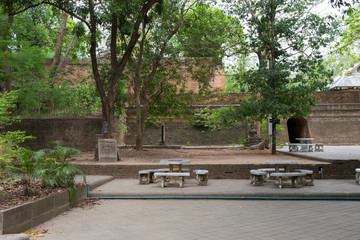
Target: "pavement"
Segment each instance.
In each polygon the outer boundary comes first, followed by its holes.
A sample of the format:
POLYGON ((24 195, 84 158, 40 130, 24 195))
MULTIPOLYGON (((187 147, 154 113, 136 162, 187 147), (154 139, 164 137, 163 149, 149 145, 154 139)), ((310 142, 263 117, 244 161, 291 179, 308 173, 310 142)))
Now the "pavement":
POLYGON ((288 147, 277 149, 277 151, 284 153, 288 155, 310 159, 330 162, 336 160, 360 160, 360 146, 324 146, 324 151, 322 152, 289 152, 288 147))
POLYGON ((34 232, 46 232, 43 237, 36 238, 39 240, 117 240, 121 239, 132 240, 181 240, 185 239, 194 240, 273 240, 280 239, 293 240, 297 239, 316 240, 350 240, 359 239, 360 233, 359 201, 320 201, 316 200, 308 201, 285 200, 281 201, 269 200, 149 200, 100 200, 93 205, 83 208, 75 208, 48 221, 33 229, 34 232))
MULTIPOLYGON (((346 200, 351 199, 355 200, 360 200, 360 185, 355 183, 355 179, 335 180, 314 180, 314 186, 303 186, 299 188, 291 188, 286 186, 281 189, 274 185, 273 181, 265 183, 263 186, 254 186, 250 184, 250 180, 238 179, 209 179, 208 186, 199 186, 194 178, 186 179, 183 188, 179 188, 175 182, 170 182, 166 188, 160 188, 160 181, 146 185, 139 185, 137 179, 114 179, 94 189, 89 192, 89 197, 96 199, 152 199, 156 198, 161 199, 342 199, 346 200)), ((89 183, 96 182, 98 177, 103 179, 103 176, 88 176, 89 183)))
MULTIPOLYGON (((50 239, 54 240, 65 239, 106 239, 205 239, 271 239, 359 239, 360 233, 360 216, 359 211, 360 185, 355 183, 355 179, 314 179, 314 186, 305 186, 298 188, 285 187, 281 190, 272 182, 268 182, 261 186, 254 186, 250 184, 250 180, 238 179, 209 179, 208 186, 198 186, 193 176, 185 180, 184 188, 179 188, 175 183, 169 183, 167 187, 161 188, 159 182, 146 185, 139 185, 137 179, 116 179, 111 176, 89 175, 86 180, 89 185, 89 199, 95 199, 95 204, 79 208, 75 208, 48 221, 31 230, 36 233, 46 232, 38 238, 36 236, 29 239, 50 239)), ((360 159, 360 146, 336 147, 325 146, 325 152, 315 153, 290 153, 295 157, 331 162, 333 160, 355 160, 360 159)), ((0 239, 28 239, 23 235, 18 235, 14 238, 2 235, 0 239)), ((289 154, 286 148, 278 150, 289 154)))

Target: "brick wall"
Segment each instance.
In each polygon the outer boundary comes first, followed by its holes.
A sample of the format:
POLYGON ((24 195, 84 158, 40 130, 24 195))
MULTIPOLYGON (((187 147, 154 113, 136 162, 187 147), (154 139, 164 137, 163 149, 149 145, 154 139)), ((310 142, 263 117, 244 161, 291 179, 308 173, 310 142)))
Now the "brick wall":
MULTIPOLYGON (((272 166, 264 164, 191 164, 186 166, 191 172, 196 169, 205 169, 209 170, 209 179, 250 179, 250 169, 267 168, 272 166)), ((339 161, 326 162, 317 164, 307 165, 297 164, 291 167, 293 169, 306 169, 313 170, 315 179, 320 179, 319 168, 323 168, 323 179, 355 179, 355 173, 354 169, 359 166, 359 161, 355 160, 343 161, 339 160, 339 161)), ((125 179, 126 178, 138 178, 138 170, 163 168, 163 165, 152 164, 145 165, 122 165, 120 162, 116 164, 103 164, 99 163, 89 164, 83 164, 79 165, 85 174, 107 175, 125 179)))

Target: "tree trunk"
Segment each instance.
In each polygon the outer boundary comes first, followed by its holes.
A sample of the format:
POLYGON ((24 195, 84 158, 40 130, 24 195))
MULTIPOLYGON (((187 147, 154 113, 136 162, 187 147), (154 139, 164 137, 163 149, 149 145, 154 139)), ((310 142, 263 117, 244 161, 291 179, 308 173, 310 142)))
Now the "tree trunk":
MULTIPOLYGON (((53 89, 54 87, 54 80, 57 74, 60 70, 61 66, 59 66, 61 57, 61 54, 63 46, 63 42, 66 30, 66 26, 68 17, 68 15, 64 10, 62 13, 62 19, 59 31, 58 37, 55 54, 52 62, 50 68, 49 78, 50 84, 50 88, 53 89)), ((53 112, 54 110, 54 103, 52 99, 53 95, 50 91, 47 101, 46 99, 46 107, 48 108, 48 112, 53 112)))
POLYGON ((272 145, 271 154, 274 155, 276 154, 276 123, 273 123, 272 126, 272 145))
POLYGON ((54 78, 57 73, 56 70, 58 70, 58 66, 60 62, 62 49, 63 47, 63 43, 66 30, 66 26, 68 17, 68 15, 64 10, 62 13, 62 18, 61 25, 59 31, 58 37, 55 54, 53 60, 51 64, 51 70, 50 77, 51 79, 54 78))
MULTIPOLYGON (((10 63, 8 58, 6 57, 5 57, 1 59, 1 60, 3 64, 3 74, 4 76, 2 80, 3 80, 4 84, 4 91, 6 92, 10 92, 11 90, 11 76, 10 78, 11 70, 10 63)), ((1 39, 5 40, 4 41, 1 51, 4 53, 8 51, 8 45, 6 44, 9 39, 8 38, 10 30, 10 28, 14 20, 14 15, 10 15, 9 13, 8 17, 8 21, 6 26, 3 31, 0 32, 1 39)), ((5 56, 7 55, 5 54, 4 54, 5 56)))
POLYGON ((139 105, 142 104, 139 102, 140 104, 137 104, 137 127, 136 146, 136 150, 140 151, 143 150, 144 138, 144 130, 146 118, 147 113, 148 105, 146 101, 145 100, 143 106, 139 105))

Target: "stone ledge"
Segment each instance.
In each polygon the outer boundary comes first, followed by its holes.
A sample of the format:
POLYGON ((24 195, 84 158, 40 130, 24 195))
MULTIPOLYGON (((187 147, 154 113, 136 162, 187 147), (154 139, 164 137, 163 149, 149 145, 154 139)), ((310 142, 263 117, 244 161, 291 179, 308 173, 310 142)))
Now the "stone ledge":
POLYGON ((8 234, 21 233, 42 223, 68 210, 75 205, 80 202, 86 199, 87 189, 87 185, 81 185, 77 187, 77 191, 76 195, 72 195, 70 200, 70 195, 69 190, 61 192, 33 202, 28 203, 8 209, 0 211, 0 235, 4 234, 8 234))

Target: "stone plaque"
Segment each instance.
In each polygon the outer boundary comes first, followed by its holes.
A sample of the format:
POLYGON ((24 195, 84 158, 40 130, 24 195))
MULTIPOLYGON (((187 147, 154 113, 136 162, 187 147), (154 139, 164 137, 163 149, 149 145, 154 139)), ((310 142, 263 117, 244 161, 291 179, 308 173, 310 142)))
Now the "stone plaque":
POLYGON ((115 139, 105 139, 99 138, 98 141, 98 149, 99 161, 102 162, 116 162, 117 160, 117 140, 115 139))

